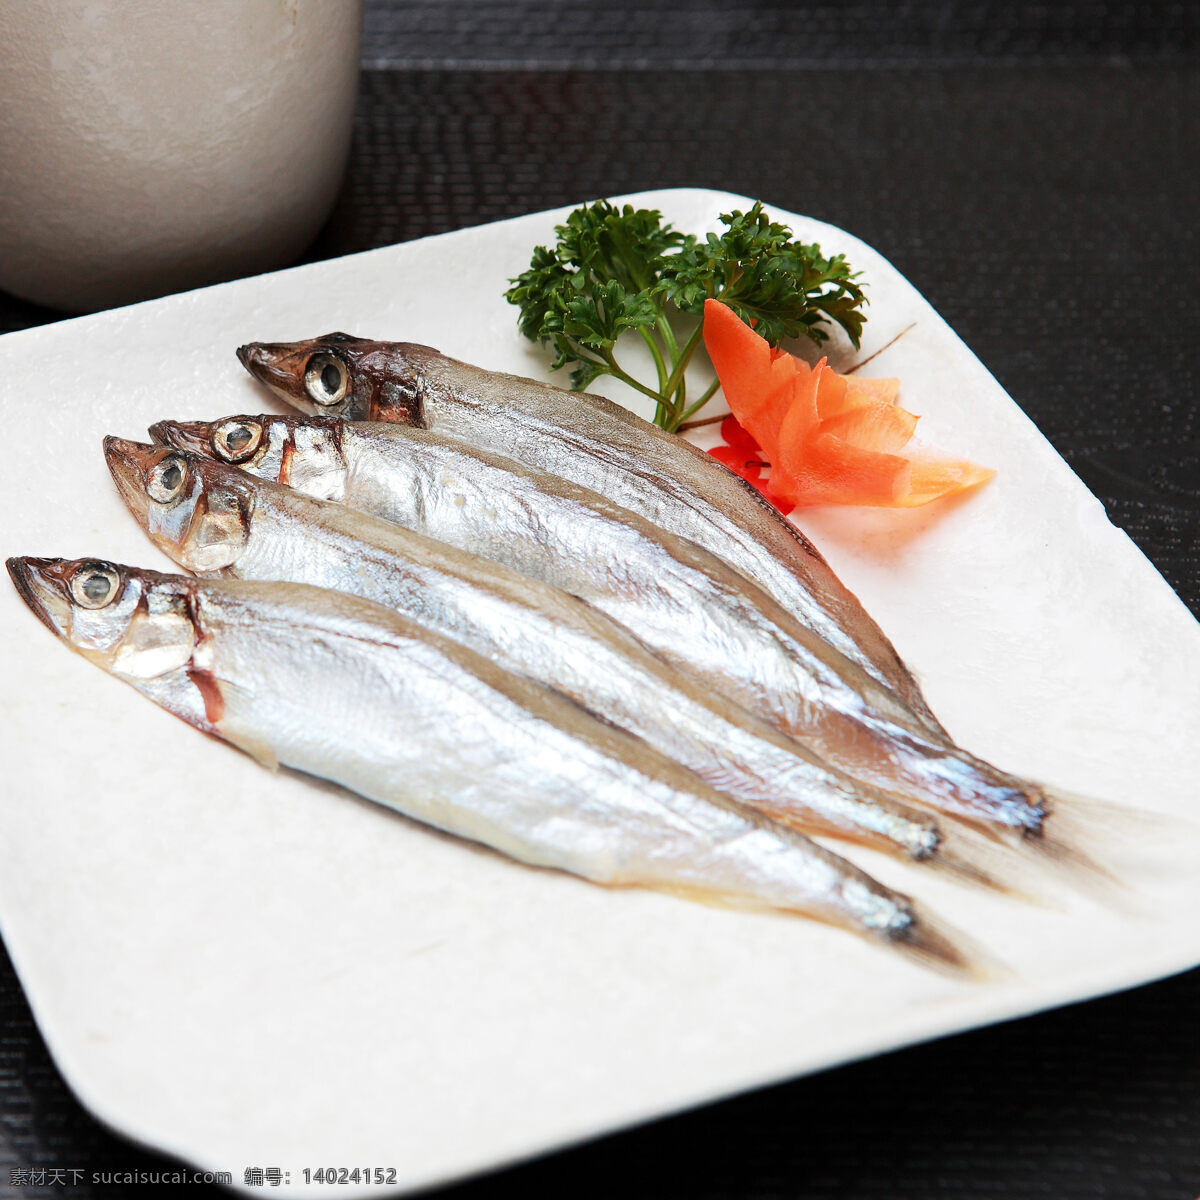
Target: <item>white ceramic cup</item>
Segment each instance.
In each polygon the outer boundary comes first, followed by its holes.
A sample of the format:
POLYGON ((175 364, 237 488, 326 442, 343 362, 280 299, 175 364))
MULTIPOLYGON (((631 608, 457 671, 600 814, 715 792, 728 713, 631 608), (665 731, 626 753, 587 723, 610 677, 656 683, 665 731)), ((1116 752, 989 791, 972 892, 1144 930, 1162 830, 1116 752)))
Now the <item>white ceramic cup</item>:
POLYGON ((1 0, 0 5, 0 288, 38 303, 74 311, 93 310, 278 267, 302 251, 331 211, 348 155, 357 86, 362 0, 1 0))

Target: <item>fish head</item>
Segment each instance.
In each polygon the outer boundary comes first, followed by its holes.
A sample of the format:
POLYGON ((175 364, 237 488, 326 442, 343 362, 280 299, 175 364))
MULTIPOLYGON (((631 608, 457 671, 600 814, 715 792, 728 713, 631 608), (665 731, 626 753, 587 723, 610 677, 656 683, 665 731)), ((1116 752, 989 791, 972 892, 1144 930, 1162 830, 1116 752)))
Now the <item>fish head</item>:
POLYGON ((291 406, 307 414, 335 416, 354 421, 384 421, 424 426, 424 380, 421 364, 423 357, 437 352, 414 344, 381 342, 333 333, 294 343, 252 343, 238 348, 238 358, 250 373, 291 406))
POLYGON ((150 427, 151 436, 162 445, 223 464, 234 466, 255 477, 283 484, 319 500, 343 501, 349 469, 344 450, 344 423, 336 418, 261 415, 230 417, 211 422, 163 420, 150 427))
POLYGON ((198 640, 191 591, 194 580, 121 565, 98 559, 63 559, 19 557, 7 559, 7 568, 19 594, 36 616, 73 649, 112 673, 132 681, 156 678, 189 665, 198 640))
POLYGON ((230 567, 242 553, 248 538, 255 497, 252 481, 237 468, 170 446, 145 444, 109 436, 104 439, 104 451, 109 470, 127 507, 157 547, 184 567, 199 574, 208 574, 230 567))

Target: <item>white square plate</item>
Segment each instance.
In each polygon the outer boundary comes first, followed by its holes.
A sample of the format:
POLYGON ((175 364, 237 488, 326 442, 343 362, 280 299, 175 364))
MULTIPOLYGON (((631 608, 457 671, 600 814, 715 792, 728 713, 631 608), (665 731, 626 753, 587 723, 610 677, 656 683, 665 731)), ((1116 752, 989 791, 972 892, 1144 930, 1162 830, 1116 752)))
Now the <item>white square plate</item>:
MULTIPOLYGON (((611 892, 553 872, 530 870, 292 774, 271 775, 237 752, 205 739, 53 641, 9 587, 0 588, 4 781, 0 807, 0 919, 5 939, 56 1062, 84 1103, 116 1130, 213 1171, 280 1166, 289 1180, 278 1194, 328 1194, 303 1173, 322 1165, 394 1168, 396 1190, 443 1182, 710 1099, 933 1037, 1140 983, 1200 963, 1200 884, 1194 836, 1100 843, 1127 888, 1118 910, 1063 887, 1060 907, 1042 907, 972 891, 867 854, 856 856, 881 878, 916 894, 1012 967, 1001 982, 967 984, 924 970, 855 938, 801 919, 725 911, 641 891, 611 892)), ((1006 767, 1069 790, 1172 816, 1191 816, 1200 758, 1200 630, 1171 590, 960 340, 892 266, 850 234, 773 208, 772 213, 864 272, 872 298, 862 358, 899 337, 865 371, 896 376, 929 444, 997 468, 995 481, 965 498, 910 512, 810 510, 799 519, 924 682, 930 702, 962 744, 1006 767)), ((137 437, 158 417, 209 418, 271 407, 232 355, 245 340, 290 340, 339 329, 371 337, 423 341, 485 367, 544 376, 546 355, 520 338, 503 290, 567 211, 543 213, 233 283, 4 337, 0 352, 5 389, 4 554, 94 556, 163 567, 118 500, 99 451, 103 433, 137 437)), ((723 193, 679 189, 632 197, 690 232, 716 228, 718 213, 749 202, 723 193)), ((851 361, 850 347, 834 342, 835 366, 851 361)))

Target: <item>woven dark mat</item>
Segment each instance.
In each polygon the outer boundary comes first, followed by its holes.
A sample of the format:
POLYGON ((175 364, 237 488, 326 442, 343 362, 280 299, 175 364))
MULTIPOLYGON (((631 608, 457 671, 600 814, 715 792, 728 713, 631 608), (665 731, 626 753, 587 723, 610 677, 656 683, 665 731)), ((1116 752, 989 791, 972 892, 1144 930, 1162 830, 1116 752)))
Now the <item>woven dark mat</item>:
POLYGON ((352 168, 339 209, 315 252, 337 254, 595 197, 672 186, 706 186, 741 193, 842 226, 882 251, 946 317, 1198 613, 1200 609, 1200 557, 1195 536, 1200 505, 1200 430, 1194 421, 1198 374, 1190 343, 1200 314, 1195 206, 1200 180, 1200 71, 1194 68, 1086 68, 735 73, 370 73, 365 80, 352 168))
POLYGON ((550 5, 524 0, 366 0, 362 60, 371 67, 418 67, 491 66, 553 68, 747 67, 755 69, 842 64, 955 64, 1072 62, 1084 59, 1163 62, 1188 58, 1200 51, 1200 5, 1174 0, 1070 0, 1048 3, 1043 0, 768 0, 616 0, 560 0, 550 5))
MULTIPOLYGON (((352 168, 338 208, 311 255, 329 256, 600 195, 670 186, 708 186, 740 192, 841 225, 880 249, 933 302, 1050 438, 1196 613, 1200 611, 1200 441, 1194 332, 1200 325, 1195 207, 1200 120, 1200 70, 1165 63, 1155 67, 723 72, 373 72, 364 78, 352 168)), ((454 1190, 454 1197, 493 1195, 501 1183, 533 1197, 567 1194, 864 1200, 1040 1196, 1188 1200, 1200 1193, 1200 972, 1128 994, 914 1049, 706 1108, 454 1190)), ((6 1188, 10 1166, 153 1169, 159 1161, 104 1132, 80 1110, 49 1063, 6 959, 0 963, 0 1194, 78 1198, 140 1194, 120 1186, 6 1188)), ((0 299, 0 323, 15 328, 53 315, 0 299)))

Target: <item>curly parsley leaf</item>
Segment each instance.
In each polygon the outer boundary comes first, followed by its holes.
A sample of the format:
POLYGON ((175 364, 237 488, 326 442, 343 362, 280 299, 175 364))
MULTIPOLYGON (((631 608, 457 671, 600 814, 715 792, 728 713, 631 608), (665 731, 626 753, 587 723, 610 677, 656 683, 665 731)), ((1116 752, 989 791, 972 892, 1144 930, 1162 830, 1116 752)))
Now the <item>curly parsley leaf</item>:
POLYGON ((614 206, 604 199, 573 211, 556 230, 556 246, 535 248, 529 268, 513 281, 505 297, 520 309, 519 329, 526 338, 554 345, 553 370, 573 365, 571 386, 580 391, 602 375, 611 374, 657 402, 656 421, 672 431, 707 402, 717 385, 689 405, 684 371, 702 341, 699 327, 681 348, 668 322, 668 307, 702 316, 705 299, 722 299, 773 345, 785 337, 807 336, 818 343, 827 339, 826 323, 838 323, 857 347, 861 335, 865 297, 843 256, 825 259, 817 246, 795 242, 788 227, 771 220, 758 202, 747 212, 721 215, 724 232, 701 239, 675 231, 657 211, 614 206), (632 377, 616 363, 615 345, 629 331, 640 337, 651 351, 658 377, 656 389, 632 377))
POLYGON ((720 216, 726 230, 687 247, 661 264, 659 288, 683 312, 702 313, 705 299, 718 297, 774 346, 784 338, 806 336, 819 343, 829 336, 820 323, 828 318, 840 324, 857 348, 864 319, 859 309, 866 299, 842 255, 824 259, 818 246, 795 242, 788 227, 771 220, 758 202, 746 213, 734 212, 720 216))

